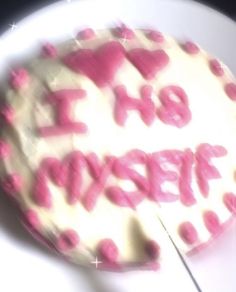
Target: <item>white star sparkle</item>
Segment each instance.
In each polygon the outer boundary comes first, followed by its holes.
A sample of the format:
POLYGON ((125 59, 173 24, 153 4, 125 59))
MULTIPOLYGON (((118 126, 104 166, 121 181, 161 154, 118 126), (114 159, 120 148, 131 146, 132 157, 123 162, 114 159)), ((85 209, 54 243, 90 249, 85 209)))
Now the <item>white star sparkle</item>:
POLYGON ((102 264, 102 261, 99 261, 97 257, 96 257, 94 261, 91 261, 91 264, 94 264, 96 267, 97 270, 99 264, 102 264))
POLYGON ((14 23, 9 24, 11 31, 15 30, 17 27, 16 23, 12 22, 14 23))

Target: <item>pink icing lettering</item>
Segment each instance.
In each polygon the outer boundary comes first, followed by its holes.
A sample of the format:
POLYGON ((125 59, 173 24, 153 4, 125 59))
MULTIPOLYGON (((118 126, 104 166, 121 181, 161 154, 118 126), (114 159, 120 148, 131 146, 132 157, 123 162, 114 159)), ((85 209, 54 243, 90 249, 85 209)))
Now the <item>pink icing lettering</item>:
POLYGON ((130 207, 134 209, 144 199, 145 195, 149 190, 149 185, 147 179, 136 171, 137 170, 130 168, 136 164, 140 164, 145 166, 146 162, 146 154, 139 150, 134 150, 127 153, 124 157, 115 160, 113 166, 112 171, 114 175, 121 179, 130 180, 134 183, 138 190, 137 191, 127 192, 119 187, 115 186, 108 187, 106 190, 106 194, 109 199, 114 203, 120 206, 125 207, 130 207))
POLYGON ((180 194, 180 199, 183 204, 188 206, 194 204, 196 201, 193 195, 193 192, 191 188, 191 170, 193 163, 193 154, 190 149, 183 152, 176 150, 166 150, 158 152, 149 155, 148 166, 150 185, 150 191, 149 196, 152 200, 157 201, 169 202, 177 200, 177 195, 167 191, 163 191, 162 186, 164 182, 168 182, 178 183, 180 194), (174 165, 179 170, 179 174, 176 172, 167 169, 167 165, 174 165))
POLYGON ((105 164, 103 165, 99 163, 98 159, 94 153, 91 153, 86 159, 89 170, 91 176, 94 180, 88 188, 84 195, 83 199, 83 203, 85 207, 88 211, 91 211, 95 206, 98 198, 105 186, 107 180, 111 172, 111 169, 114 162, 114 158, 112 157, 106 157, 105 160, 105 164))
POLYGON ((164 88, 160 91, 160 93, 159 98, 162 105, 157 111, 157 114, 160 119, 160 120, 169 125, 181 128, 185 126, 190 122, 191 118, 191 112, 189 108, 187 95, 184 90, 180 87, 176 86, 168 86, 164 88))
POLYGON ((123 38, 129 40, 133 39, 135 36, 134 32, 130 28, 129 29, 126 25, 122 24, 120 26, 114 29, 114 34, 116 37, 123 38))
POLYGON ((231 83, 227 83, 225 86, 225 91, 229 98, 235 101, 236 99, 236 84, 232 82, 231 83))
POLYGON ((150 80, 154 78, 155 78, 156 74, 165 68, 169 62, 169 58, 167 54, 166 54, 164 50, 158 50, 150 51, 146 49, 141 48, 131 49, 128 53, 127 51, 127 56, 130 61, 140 72, 145 79, 150 80))
POLYGON ((53 44, 49 43, 45 43, 42 47, 42 56, 46 58, 56 58, 58 54, 57 49, 53 44))
POLYGON ((182 46, 182 47, 185 51, 186 52, 191 55, 193 55, 198 54, 200 50, 198 46, 194 43, 190 41, 185 42, 182 46))
POLYGON ((71 119, 70 115, 72 103, 78 99, 84 98, 86 94, 84 90, 80 89, 68 89, 66 90, 61 90, 53 92, 46 96, 46 102, 55 107, 56 115, 55 121, 56 125, 50 126, 43 126, 38 129, 40 135, 45 137, 58 135, 62 135, 70 133, 84 133, 87 131, 87 127, 84 123, 80 122, 76 122, 71 119))
POLYGON ((183 222, 179 227, 178 231, 180 236, 185 243, 191 245, 197 242, 198 240, 198 235, 197 231, 193 225, 192 223, 188 222, 183 222))
POLYGON ((215 166, 211 163, 211 159, 215 157, 215 158, 219 158, 226 155, 227 151, 224 147, 220 146, 214 146, 207 144, 202 144, 197 148, 196 157, 196 165, 195 170, 197 178, 197 181, 200 191, 206 198, 209 192, 209 180, 222 178, 219 172, 215 166))
POLYGON ((112 239, 105 239, 101 241, 98 246, 98 252, 102 260, 113 263, 116 263, 118 259, 119 253, 119 251, 116 245, 112 239))
POLYGON ((69 229, 60 234, 56 242, 56 248, 61 252, 66 252, 75 248, 79 243, 80 239, 76 231, 71 229, 69 229))
POLYGON ((13 173, 14 174, 7 175, 1 182, 1 186, 3 190, 7 195, 11 196, 15 196, 21 190, 23 183, 21 176, 19 174, 13 173))
POLYGON ((47 185, 47 179, 50 178, 57 186, 66 188, 68 196, 67 200, 69 204, 74 204, 79 198, 81 194, 81 183, 82 185, 81 169, 85 164, 83 156, 80 151, 75 151, 66 157, 63 163, 54 158, 47 158, 43 160, 41 164, 39 169, 36 174, 36 179, 33 190, 33 197, 35 201, 39 206, 47 208, 52 208, 52 200, 50 191, 47 185))
POLYGON ((0 119, 3 124, 10 124, 10 126, 13 122, 15 116, 15 112, 13 108, 9 105, 1 105, 0 110, 0 119))
POLYGON ((223 69, 221 64, 218 60, 214 59, 213 59, 209 61, 209 65, 211 70, 214 75, 219 76, 219 77, 224 75, 224 69, 223 69))
POLYGON ((159 258, 160 254, 160 246, 153 240, 148 240, 145 245, 145 248, 146 252, 150 258, 155 260, 155 259, 159 258))
POLYGON ((127 111, 133 110, 137 110, 139 113, 143 121, 146 125, 151 125, 153 122, 155 118, 155 107, 154 103, 151 98, 152 94, 152 87, 150 86, 143 86, 140 91, 141 97, 141 99, 133 98, 129 97, 127 93, 126 88, 123 86, 117 86, 115 89, 115 93, 116 97, 114 114, 116 122, 121 126, 124 126, 128 116, 127 111))
POLYGON ((234 214, 236 214, 236 195, 232 193, 226 193, 224 196, 223 200, 225 205, 230 212, 234 214))
POLYGON ((95 35, 95 33, 93 29, 89 28, 86 28, 82 30, 77 34, 77 37, 81 39, 82 40, 87 40, 92 39, 95 35))
POLYGON ((27 85, 29 81, 29 75, 26 69, 22 68, 18 68, 10 72, 10 78, 9 82, 11 87, 16 90, 20 90, 21 89, 27 85))
POLYGON ((147 38, 157 43, 163 43, 164 41, 164 37, 162 33, 158 31, 153 30, 149 30, 146 35, 147 35, 147 38))
POLYGON ((10 150, 10 145, 6 142, 4 140, 0 139, 0 159, 4 159, 8 157, 9 157, 11 151, 10 150))
POLYGON ((206 211, 203 215, 203 219, 206 227, 209 232, 213 234, 218 233, 221 229, 220 221, 218 215, 213 211, 206 211))
POLYGON ((112 82, 114 78, 116 73, 119 69, 123 62, 125 58, 125 51, 123 47, 120 43, 115 41, 112 41, 105 44, 100 47, 95 51, 88 49, 80 49, 67 55, 63 59, 64 62, 69 68, 77 73, 82 74, 86 76, 95 82, 98 87, 103 87, 112 82))

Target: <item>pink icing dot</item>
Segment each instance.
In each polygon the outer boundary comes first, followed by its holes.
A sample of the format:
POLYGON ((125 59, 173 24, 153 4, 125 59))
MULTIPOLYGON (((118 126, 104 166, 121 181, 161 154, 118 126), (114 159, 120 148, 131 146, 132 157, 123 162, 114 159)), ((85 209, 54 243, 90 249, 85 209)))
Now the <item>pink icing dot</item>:
POLYGON ((198 235, 196 230, 192 223, 188 222, 183 222, 179 227, 179 234, 183 241, 187 244, 194 244, 198 239, 198 235))
POLYGON ((0 140, 0 159, 3 159, 9 156, 10 152, 10 147, 8 143, 3 140, 0 140))
POLYGON ((103 239, 99 244, 98 248, 98 252, 102 259, 109 262, 116 262, 118 258, 119 254, 118 248, 117 247, 113 241, 114 240, 108 239, 103 239))
POLYGON ((0 118, 2 122, 8 124, 12 124, 14 119, 15 113, 12 107, 8 105, 3 105, 2 107, 1 105, 0 112, 0 118))
POLYGON ((116 37, 117 35, 117 37, 126 39, 130 40, 134 38, 135 36, 134 32, 129 28, 123 24, 122 25, 116 28, 115 27, 114 33, 116 37))
POLYGON ((223 200, 225 205, 229 211, 235 214, 236 214, 236 195, 232 193, 226 193, 224 196, 223 200))
POLYGON ((205 225, 209 232, 214 234, 220 231, 221 230, 220 221, 218 216, 215 212, 211 211, 207 211, 203 214, 203 218, 205 225))
POLYGON ((72 249, 76 247, 78 244, 80 240, 79 236, 78 235, 74 230, 70 229, 67 230, 60 234, 59 238, 57 239, 56 246, 59 251, 64 252, 72 249))
POLYGON ((41 224, 41 223, 37 214, 34 210, 29 209, 24 212, 23 217, 26 222, 29 226, 30 227, 37 230, 40 228, 41 224))
POLYGON ((151 259, 157 259, 159 257, 160 253, 160 246, 153 240, 149 240, 146 242, 145 249, 148 255, 151 259))
POLYGON ((222 76, 224 75, 224 71, 222 67, 222 66, 218 60, 214 59, 213 59, 209 61, 209 65, 212 72, 214 74, 217 76, 222 76))
POLYGON ((157 43, 161 43, 164 42, 164 37, 162 33, 158 31, 152 30, 151 30, 147 32, 147 37, 151 40, 157 43))
POLYGON ((12 174, 8 175, 3 179, 3 180, 1 184, 2 188, 8 195, 13 196, 20 191, 20 190, 22 186, 22 180, 21 176, 15 173, 12 174))
POLYGON ((231 100, 236 100, 236 84, 232 82, 225 85, 225 91, 229 98, 233 99, 231 100))
POLYGON ((28 84, 29 80, 29 75, 26 69, 22 68, 18 68, 10 72, 10 78, 9 82, 11 87, 16 90, 22 89, 24 87, 28 84))
POLYGON ((58 54, 57 49, 53 44, 49 43, 45 43, 42 47, 42 56, 48 58, 53 58, 57 57, 58 54))
POLYGON ((77 37, 83 40, 87 40, 92 39, 95 35, 95 33, 93 29, 90 28, 86 28, 82 30, 77 34, 77 37))
POLYGON ((194 43, 190 41, 186 41, 188 42, 185 42, 182 46, 183 49, 189 54, 193 55, 199 53, 199 51, 200 51, 198 46, 194 43))

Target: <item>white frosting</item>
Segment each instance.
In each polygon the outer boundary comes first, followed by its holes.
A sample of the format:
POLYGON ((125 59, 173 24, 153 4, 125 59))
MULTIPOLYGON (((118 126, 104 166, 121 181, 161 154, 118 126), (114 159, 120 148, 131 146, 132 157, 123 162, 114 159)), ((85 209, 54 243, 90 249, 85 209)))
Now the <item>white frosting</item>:
MULTIPOLYGON (((160 217, 176 244, 185 253, 195 247, 185 244, 178 234, 178 225, 188 220, 195 226, 199 235, 199 244, 208 241, 211 237, 203 222, 202 215, 205 210, 212 210, 216 212, 223 223, 231 217, 231 213, 224 206, 222 198, 225 192, 233 192, 235 188, 234 174, 236 163, 236 103, 229 99, 224 92, 224 83, 233 79, 226 67, 224 77, 218 78, 210 71, 208 63, 209 56, 203 51, 196 55, 188 55, 172 38, 167 38, 163 44, 157 44, 147 39, 143 32, 137 30, 135 40, 127 41, 120 40, 127 50, 134 47, 143 47, 151 50, 162 47, 170 58, 170 63, 155 79, 147 82, 133 65, 127 59, 117 73, 113 85, 124 84, 130 96, 138 98, 140 85, 151 84, 155 93, 153 97, 156 107, 160 106, 158 93, 165 85, 180 85, 187 93, 192 114, 191 123, 180 129, 165 124, 157 117, 151 126, 145 125, 136 111, 130 111, 125 126, 121 127, 115 122, 113 114, 115 97, 111 88, 99 88, 85 76, 74 73, 57 60, 37 58, 28 65, 31 79, 30 85, 17 93, 9 89, 7 93, 7 99, 16 110, 16 117, 13 131, 4 131, 4 136, 14 149, 12 155, 4 161, 4 168, 1 173, 17 172, 22 175, 24 182, 23 190, 18 198, 22 207, 34 209, 38 214, 43 227, 41 232, 51 240, 66 229, 71 228, 77 231, 81 240, 80 245, 68 254, 77 262, 89 262, 95 256, 97 245, 101 239, 112 238, 118 247, 121 262, 138 262, 147 260, 143 247, 144 240, 153 239, 162 247, 167 239, 162 235, 164 231, 159 222, 160 217), (109 201, 103 193, 93 211, 87 212, 80 202, 72 206, 67 204, 65 191, 49 182, 50 189, 53 197, 53 208, 48 210, 37 206, 32 199, 32 183, 36 170, 44 157, 62 158, 74 150, 79 150, 84 153, 95 152, 101 160, 106 155, 121 156, 133 149, 139 149, 149 153, 167 149, 183 150, 189 147, 195 152, 197 146, 202 143, 224 146, 228 151, 227 156, 212 160, 222 175, 222 179, 211 181, 209 197, 207 199, 203 197, 196 182, 194 170, 192 184, 197 204, 187 207, 179 202, 157 204, 146 199, 135 210, 118 207, 109 201), (75 134, 46 138, 35 135, 35 129, 40 126, 53 124, 52 106, 43 104, 42 99, 47 90, 46 86, 53 90, 69 88, 82 88, 86 91, 87 97, 77 101, 73 107, 72 115, 74 120, 82 121, 88 126, 89 132, 83 135, 75 134)), ((95 40, 79 41, 80 47, 93 48, 114 38, 109 32, 100 32, 95 40)), ((111 175, 106 185, 118 185, 128 190, 136 188, 131 182, 120 180, 111 175)), ((61 55, 75 47, 75 43, 70 42, 59 49, 61 55)), ((88 186, 90 178, 85 174, 83 187, 88 186)), ((168 184, 166 188, 171 189, 173 185, 168 184)))

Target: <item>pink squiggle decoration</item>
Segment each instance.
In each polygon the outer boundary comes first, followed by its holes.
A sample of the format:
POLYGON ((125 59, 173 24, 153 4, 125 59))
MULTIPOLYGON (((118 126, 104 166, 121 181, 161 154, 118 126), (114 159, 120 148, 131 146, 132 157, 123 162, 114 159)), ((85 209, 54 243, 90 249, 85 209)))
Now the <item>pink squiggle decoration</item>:
POLYGON ((190 122, 191 118, 191 112, 189 108, 187 95, 183 89, 181 87, 172 85, 173 86, 168 86, 164 88, 160 91, 159 98, 162 105, 157 111, 157 114, 160 119, 160 120, 169 125, 181 128, 185 126, 190 122), (177 98, 178 101, 174 100, 173 97, 177 98))
POLYGON ((55 245, 58 251, 62 252, 66 252, 73 249, 79 244, 80 240, 79 236, 76 231, 72 229, 68 229, 68 230, 63 231, 59 236, 56 241, 56 245, 55 245))
POLYGON ((183 45, 182 43, 182 47, 185 51, 187 53, 191 55, 195 55, 199 53, 200 51, 199 47, 194 43, 190 41, 185 42, 183 45))
POLYGON ((158 31, 153 30, 149 30, 146 35, 147 35, 147 38, 157 43, 163 43, 165 39, 162 33, 158 31))
POLYGON ((226 193, 223 198, 224 203, 226 207, 231 213, 236 214, 236 195, 233 193, 226 193))
POLYGON ((141 99, 133 98, 129 96, 125 87, 121 85, 116 87, 114 91, 116 98, 115 103, 114 114, 115 120, 120 126, 124 126, 126 121, 128 117, 128 113, 127 112, 131 110, 135 110, 138 111, 143 121, 146 125, 151 125, 153 122, 155 118, 155 107, 154 103, 151 98, 152 94, 152 87, 150 86, 143 86, 140 91, 141 99))
POLYGON ((132 165, 139 164, 143 164, 145 167, 146 159, 146 154, 139 150, 134 150, 127 153, 124 157, 115 160, 112 170, 113 174, 119 178, 127 180, 131 180, 137 187, 137 191, 129 192, 125 191, 119 187, 115 186, 108 187, 106 190, 106 194, 109 199, 114 203, 120 206, 125 207, 130 207, 134 209, 145 198, 145 194, 149 191, 149 184, 147 179, 140 174, 134 169, 131 168, 132 165))
POLYGON ((231 83, 227 83, 225 86, 225 91, 229 98, 233 100, 234 102, 236 99, 236 83, 230 82, 231 83))
POLYGON ((127 52, 127 57, 132 64, 137 68, 145 79, 149 80, 154 79, 158 72, 159 72, 165 68, 168 64, 169 62, 169 58, 167 54, 166 54, 164 50, 158 50, 150 51, 146 49, 140 48, 136 48, 127 52))
POLYGON ((198 146, 197 151, 195 155, 196 159, 196 164, 195 171, 197 178, 197 182, 200 190, 204 197, 207 197, 209 192, 209 180, 222 178, 219 172, 216 167, 212 164, 211 159, 215 157, 215 158, 219 158, 224 156, 227 154, 227 150, 224 147, 220 146, 213 146, 209 144, 200 144, 202 145, 198 146))
POLYGON ((83 204, 88 211, 91 211, 95 206, 97 202, 99 196, 102 192, 108 179, 109 175, 110 175, 112 166, 114 162, 114 157, 106 157, 105 159, 105 163, 103 166, 100 162, 99 164, 97 157, 93 156, 93 158, 92 159, 91 156, 87 160, 89 171, 94 180, 88 188, 85 193, 83 199, 83 204))
POLYGON ((55 112, 56 116, 55 121, 55 125, 39 127, 38 131, 40 135, 45 137, 58 135, 62 135, 70 133, 83 133, 87 132, 87 127, 84 123, 80 122, 76 122, 71 119, 70 114, 72 106, 72 102, 74 102, 79 99, 84 98, 86 95, 85 91, 81 89, 64 89, 57 91, 53 92, 47 95, 45 101, 54 107, 55 107, 55 112))

